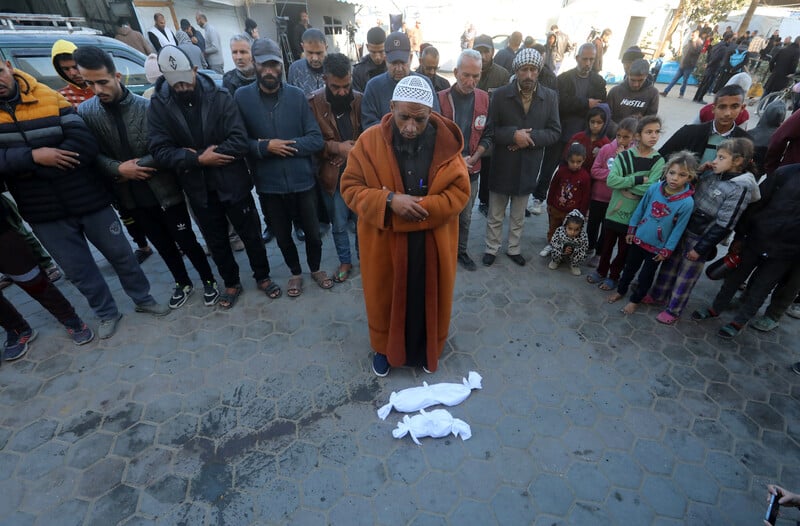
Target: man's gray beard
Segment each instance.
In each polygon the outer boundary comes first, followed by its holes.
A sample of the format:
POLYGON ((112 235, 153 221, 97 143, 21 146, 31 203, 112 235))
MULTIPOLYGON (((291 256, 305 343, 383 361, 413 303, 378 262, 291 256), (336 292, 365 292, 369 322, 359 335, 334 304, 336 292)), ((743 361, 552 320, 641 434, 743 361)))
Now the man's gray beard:
POLYGON ((238 72, 243 76, 247 78, 251 78, 255 76, 255 69, 254 65, 251 64, 250 66, 243 68, 237 68, 238 72))

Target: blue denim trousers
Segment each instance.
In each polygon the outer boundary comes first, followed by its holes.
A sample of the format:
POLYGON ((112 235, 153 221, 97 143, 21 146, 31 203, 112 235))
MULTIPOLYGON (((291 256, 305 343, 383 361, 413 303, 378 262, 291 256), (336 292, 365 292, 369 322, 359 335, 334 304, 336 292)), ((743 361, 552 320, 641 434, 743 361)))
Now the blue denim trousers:
POLYGON ((664 93, 669 93, 672 87, 677 83, 679 79, 683 78, 681 86, 679 93, 682 97, 685 93, 689 77, 694 69, 695 68, 681 68, 679 67, 674 77, 673 78, 664 90, 664 93))
POLYGON ((74 216, 51 222, 31 224, 33 231, 51 255, 65 272, 67 277, 86 298, 90 306, 101 321, 117 318, 119 312, 112 294, 95 261, 88 243, 93 244, 113 267, 126 294, 138 305, 146 305, 155 303, 155 299, 150 295, 150 285, 135 257, 129 243, 125 237, 121 223, 113 209, 109 206, 94 212, 80 216, 74 216))
POLYGON ((348 230, 348 221, 350 210, 345 203, 341 195, 338 184, 333 196, 326 191, 322 190, 323 200, 329 217, 332 221, 332 233, 334 244, 340 264, 352 264, 351 257, 350 242, 348 230))

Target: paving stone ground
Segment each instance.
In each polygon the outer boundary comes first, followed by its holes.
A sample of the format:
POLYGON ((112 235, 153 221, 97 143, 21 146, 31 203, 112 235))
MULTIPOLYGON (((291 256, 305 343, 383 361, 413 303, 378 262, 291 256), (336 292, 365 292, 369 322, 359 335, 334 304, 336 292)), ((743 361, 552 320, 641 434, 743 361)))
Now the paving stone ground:
MULTIPOLYGON (((492 268, 458 273, 450 335, 438 372, 429 377, 419 370, 395 369, 383 380, 371 374, 369 343, 359 275, 327 292, 312 285, 309 278, 301 298, 269 301, 248 278, 246 259, 239 254, 246 293, 230 312, 204 307, 198 294, 183 308, 160 320, 134 312, 106 263, 101 263, 125 315, 115 338, 76 348, 48 315, 14 288, 6 291, 40 333, 24 360, 0 366, 0 525, 142 525, 355 524, 760 525, 767 481, 800 489, 800 379, 787 366, 800 358, 800 322, 786 317, 778 330, 765 335, 748 328, 732 343, 715 336, 722 320, 699 324, 685 318, 672 328, 657 324, 651 307, 626 317, 598 289, 564 270, 551 271, 537 254, 545 242, 546 217, 527 220, 522 253, 531 261, 521 269, 501 254, 492 268), (472 439, 424 439, 422 447, 390 436, 400 414, 379 421, 375 413, 393 391, 427 382, 458 382, 472 369, 483 375, 483 388, 450 412, 472 425, 472 439)), ((668 134, 690 119, 698 106, 672 98, 661 101, 668 134)), ((157 255, 143 264, 158 297, 166 300, 171 290, 170 277, 157 255)), ((689 312, 713 297, 719 285, 703 278, 688 306, 689 312)), ((481 255, 485 220, 475 209, 470 251, 476 259, 481 255)), ((284 286, 289 274, 273 241, 268 248, 276 279, 284 286)), ((70 284, 58 284, 94 326, 87 304, 70 284)), ((329 236, 324 245, 324 269, 333 270, 337 263, 329 236)))

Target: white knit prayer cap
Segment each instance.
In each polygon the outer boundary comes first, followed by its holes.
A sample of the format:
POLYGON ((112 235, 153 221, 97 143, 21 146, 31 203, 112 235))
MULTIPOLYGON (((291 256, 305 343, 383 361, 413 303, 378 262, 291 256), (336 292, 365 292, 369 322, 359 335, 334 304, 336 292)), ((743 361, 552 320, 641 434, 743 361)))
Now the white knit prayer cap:
POLYGON ((392 102, 407 102, 421 104, 433 109, 433 91, 427 81, 420 76, 410 75, 400 80, 395 87, 392 98, 392 102))

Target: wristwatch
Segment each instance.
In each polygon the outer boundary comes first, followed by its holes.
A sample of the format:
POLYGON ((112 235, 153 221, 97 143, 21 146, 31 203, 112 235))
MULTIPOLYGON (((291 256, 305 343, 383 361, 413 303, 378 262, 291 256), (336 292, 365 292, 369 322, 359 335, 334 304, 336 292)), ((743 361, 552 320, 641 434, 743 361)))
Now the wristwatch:
POLYGON ((387 212, 391 212, 391 206, 395 193, 393 192, 389 192, 386 199, 386 208, 387 212))

